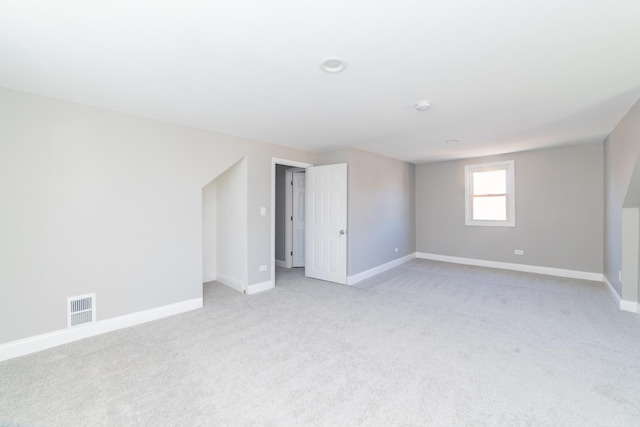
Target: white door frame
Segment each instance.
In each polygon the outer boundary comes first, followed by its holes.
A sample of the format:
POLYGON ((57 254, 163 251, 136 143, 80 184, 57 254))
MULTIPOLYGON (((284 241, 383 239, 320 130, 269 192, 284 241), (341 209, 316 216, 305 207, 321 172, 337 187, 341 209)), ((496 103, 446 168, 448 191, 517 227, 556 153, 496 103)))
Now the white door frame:
POLYGON ((313 164, 285 159, 277 158, 272 158, 271 175, 271 282, 275 287, 275 213, 276 170, 276 166, 277 164, 305 169, 314 165, 313 164))
POLYGON ((286 170, 285 179, 285 222, 285 262, 286 268, 292 268, 293 264, 293 258, 291 254, 293 247, 293 225, 290 219, 293 215, 293 200, 292 187, 291 183, 293 179, 293 172, 297 172, 304 171, 304 168, 291 168, 286 170))

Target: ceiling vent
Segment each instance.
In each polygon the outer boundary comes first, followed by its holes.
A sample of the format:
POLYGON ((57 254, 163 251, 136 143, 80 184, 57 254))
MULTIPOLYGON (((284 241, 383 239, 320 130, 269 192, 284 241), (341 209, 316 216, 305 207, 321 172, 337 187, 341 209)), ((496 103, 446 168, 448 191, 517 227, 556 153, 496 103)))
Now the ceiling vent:
POLYGON ((95 293, 89 294, 67 298, 67 307, 68 327, 72 327, 88 323, 91 323, 95 321, 95 293))

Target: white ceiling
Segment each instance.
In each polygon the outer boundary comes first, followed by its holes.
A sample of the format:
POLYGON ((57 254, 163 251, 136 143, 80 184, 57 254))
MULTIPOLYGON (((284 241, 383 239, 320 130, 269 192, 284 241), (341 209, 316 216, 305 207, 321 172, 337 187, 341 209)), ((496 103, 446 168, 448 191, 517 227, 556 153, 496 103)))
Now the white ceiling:
POLYGON ((40 0, 0 0, 0 86, 239 136, 315 151, 351 146, 418 163, 428 161, 507 152, 546 146, 603 140, 640 96, 640 1, 636 0, 439 0, 40 0), (321 59, 338 55, 348 62, 347 71, 329 75, 319 69, 321 59), (432 110, 418 113, 414 108, 416 101, 431 100, 432 110), (462 139, 456 144, 444 142, 449 139, 462 139))

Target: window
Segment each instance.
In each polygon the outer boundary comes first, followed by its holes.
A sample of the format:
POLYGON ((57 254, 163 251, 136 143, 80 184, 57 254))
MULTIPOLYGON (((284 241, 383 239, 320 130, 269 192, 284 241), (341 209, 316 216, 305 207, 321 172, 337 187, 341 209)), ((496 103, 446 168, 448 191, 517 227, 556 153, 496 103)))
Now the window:
POLYGON ((466 225, 489 226, 515 226, 515 198, 514 161, 500 162, 465 166, 466 184, 466 199, 465 203, 466 217, 466 225))

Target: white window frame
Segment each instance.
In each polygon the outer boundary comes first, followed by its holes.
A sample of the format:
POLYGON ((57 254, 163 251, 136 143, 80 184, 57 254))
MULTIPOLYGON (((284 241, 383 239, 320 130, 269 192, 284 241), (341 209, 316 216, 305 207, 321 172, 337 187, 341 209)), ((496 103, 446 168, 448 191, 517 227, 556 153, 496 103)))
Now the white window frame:
POLYGON ((515 227, 515 162, 511 160, 509 161, 495 162, 489 163, 470 165, 465 166, 465 221, 466 225, 475 226, 486 226, 515 227), (473 204, 472 200, 473 182, 472 177, 474 172, 494 171, 497 170, 506 170, 506 178, 507 216, 507 220, 473 220, 473 204))

